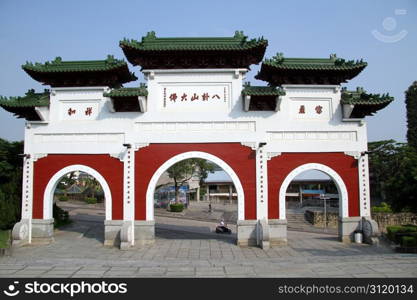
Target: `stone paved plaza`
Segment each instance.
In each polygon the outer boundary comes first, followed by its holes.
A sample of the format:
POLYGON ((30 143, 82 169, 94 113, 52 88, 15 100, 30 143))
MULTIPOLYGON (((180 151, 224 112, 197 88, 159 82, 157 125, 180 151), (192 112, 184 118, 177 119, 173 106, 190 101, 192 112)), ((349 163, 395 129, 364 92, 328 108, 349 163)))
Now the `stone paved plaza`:
POLYGON ((12 255, 0 258, 0 277, 24 277, 417 277, 417 255, 395 253, 386 246, 377 247, 353 244, 347 245, 338 242, 335 235, 289 231, 289 244, 285 247, 275 247, 267 251, 257 248, 239 248, 234 243, 235 235, 225 236, 212 233, 216 223, 159 217, 156 231, 157 237, 155 245, 127 251, 122 251, 116 248, 107 248, 102 245, 103 225, 89 216, 88 220, 79 215, 75 223, 55 233, 55 242, 49 245, 23 247, 13 250, 12 255))

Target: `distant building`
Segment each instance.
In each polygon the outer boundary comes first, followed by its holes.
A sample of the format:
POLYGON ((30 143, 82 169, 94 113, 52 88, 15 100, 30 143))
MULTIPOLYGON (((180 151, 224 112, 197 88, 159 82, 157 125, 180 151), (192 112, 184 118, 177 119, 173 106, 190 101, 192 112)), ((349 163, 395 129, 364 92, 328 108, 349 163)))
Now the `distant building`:
POLYGON ((230 176, 223 170, 219 170, 212 173, 209 173, 202 186, 202 189, 206 191, 204 199, 208 201, 220 203, 237 203, 237 194, 232 180, 230 176))
POLYGON ((339 198, 337 188, 332 179, 326 174, 320 171, 312 170, 308 170, 295 177, 287 189, 286 196, 287 208, 307 206, 321 206, 322 199, 323 195, 327 199, 334 199, 337 206, 339 198))

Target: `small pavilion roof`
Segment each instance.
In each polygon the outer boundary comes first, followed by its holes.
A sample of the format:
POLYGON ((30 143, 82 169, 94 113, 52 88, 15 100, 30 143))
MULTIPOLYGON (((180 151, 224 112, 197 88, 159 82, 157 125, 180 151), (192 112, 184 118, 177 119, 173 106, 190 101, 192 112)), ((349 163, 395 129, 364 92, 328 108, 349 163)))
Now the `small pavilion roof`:
POLYGON ((355 61, 338 58, 333 54, 328 58, 285 58, 282 53, 278 53, 277 55, 269 59, 265 59, 262 63, 261 69, 258 73, 255 78, 269 82, 269 84, 277 86, 284 84, 339 84, 355 77, 368 65, 362 60, 355 61))
POLYGON ((41 120, 39 116, 35 111, 35 107, 42 107, 49 106, 50 100, 50 95, 49 90, 45 90, 45 91, 41 93, 37 93, 32 89, 27 92, 24 97, 0 97, 0 106, 7 111, 12 113, 19 118, 23 118, 34 121, 41 120))
POLYGON ((394 99, 388 93, 384 94, 375 94, 367 93, 363 88, 359 87, 354 91, 349 91, 345 88, 342 89, 341 98, 341 104, 355 105, 351 114, 351 118, 362 118, 366 116, 370 116, 389 105, 394 99))
POLYGON ((135 75, 129 71, 127 64, 124 60, 119 60, 110 55, 104 60, 68 61, 63 61, 59 56, 52 61, 43 63, 34 63, 28 62, 21 66, 32 78, 44 84, 50 85, 54 87, 85 86, 120 86, 124 83, 138 79, 135 75))

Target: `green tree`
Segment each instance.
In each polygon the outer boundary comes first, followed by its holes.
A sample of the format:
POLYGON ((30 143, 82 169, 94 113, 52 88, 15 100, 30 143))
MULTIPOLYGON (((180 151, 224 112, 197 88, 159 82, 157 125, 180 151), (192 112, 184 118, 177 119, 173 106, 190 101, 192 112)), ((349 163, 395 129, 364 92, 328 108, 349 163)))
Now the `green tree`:
POLYGON ((19 220, 21 208, 21 195, 22 177, 23 159, 19 154, 23 153, 23 142, 9 142, 3 139, 0 139, 0 229, 9 229, 19 220))
POLYGON ((374 183, 373 188, 377 190, 376 193, 391 204, 394 211, 399 211, 406 210, 417 211, 417 154, 416 150, 405 143, 398 143, 392 140, 388 140, 369 143, 368 145, 370 152, 369 158, 371 181, 374 183))
POLYGON ((178 203, 179 201, 179 190, 181 186, 193 177, 198 177, 200 182, 207 178, 209 172, 214 172, 214 167, 216 166, 204 159, 196 158, 192 158, 181 161, 170 167, 167 171, 169 177, 174 180, 175 196, 175 202, 178 203))
POLYGON ((408 89, 405 93, 406 95, 406 101, 405 99, 407 114, 407 136, 408 144, 412 147, 417 150, 417 81, 415 81, 408 89))

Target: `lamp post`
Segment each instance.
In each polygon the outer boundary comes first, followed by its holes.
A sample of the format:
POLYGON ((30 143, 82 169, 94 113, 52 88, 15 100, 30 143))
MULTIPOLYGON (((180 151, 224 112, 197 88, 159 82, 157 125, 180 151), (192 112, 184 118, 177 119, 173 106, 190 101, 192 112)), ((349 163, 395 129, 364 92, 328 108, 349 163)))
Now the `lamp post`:
POLYGON ((330 199, 330 197, 326 197, 325 194, 320 194, 320 198, 323 200, 324 212, 324 229, 327 229, 327 209, 326 200, 329 199, 330 199))

